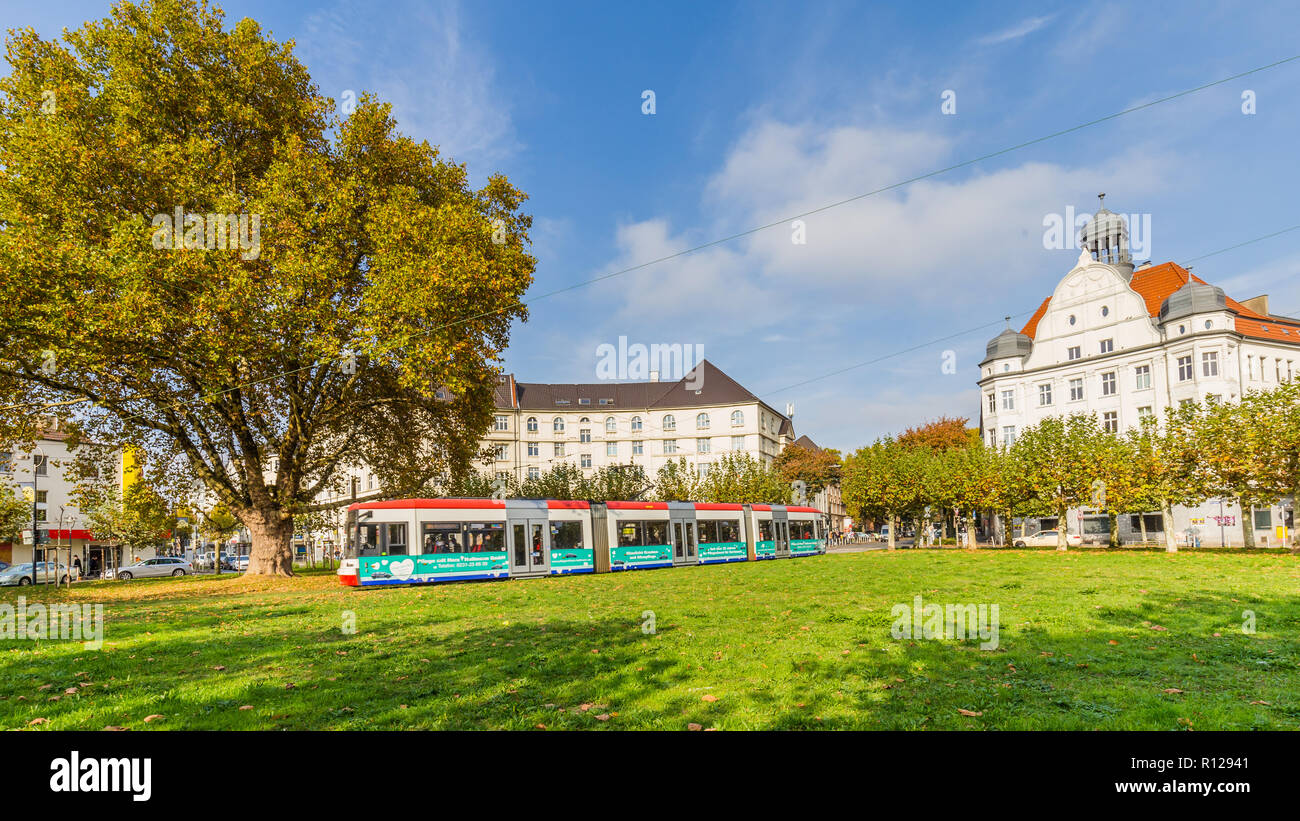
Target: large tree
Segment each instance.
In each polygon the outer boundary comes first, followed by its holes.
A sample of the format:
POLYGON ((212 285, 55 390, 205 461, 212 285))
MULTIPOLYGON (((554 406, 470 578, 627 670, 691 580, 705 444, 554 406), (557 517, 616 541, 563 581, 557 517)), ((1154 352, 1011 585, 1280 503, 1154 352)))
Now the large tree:
POLYGON ((253 542, 249 573, 291 575, 291 522, 336 485, 341 466, 364 461, 379 475, 385 492, 413 492, 432 477, 466 470, 491 419, 496 368, 513 320, 527 315, 520 298, 533 278, 522 192, 498 175, 474 191, 464 166, 442 159, 437 149, 399 134, 388 108, 365 94, 345 119, 315 87, 289 44, 276 43, 250 18, 227 30, 222 11, 193 0, 116 5, 110 15, 50 42, 29 29, 12 32, 6 47, 12 73, 0 79, 0 320, 0 421, 14 438, 31 437, 41 415, 68 415, 98 442, 139 447, 154 464, 189 470, 249 529, 253 542))

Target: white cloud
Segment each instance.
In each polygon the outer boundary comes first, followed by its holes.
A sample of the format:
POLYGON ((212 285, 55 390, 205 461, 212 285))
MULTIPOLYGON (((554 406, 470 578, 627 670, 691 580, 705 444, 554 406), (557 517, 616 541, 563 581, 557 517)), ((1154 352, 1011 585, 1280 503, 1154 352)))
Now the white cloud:
POLYGON ((1028 18, 1004 30, 980 38, 976 41, 981 45, 995 45, 1019 39, 1041 29, 1056 16, 1052 15, 1042 16, 1028 18))

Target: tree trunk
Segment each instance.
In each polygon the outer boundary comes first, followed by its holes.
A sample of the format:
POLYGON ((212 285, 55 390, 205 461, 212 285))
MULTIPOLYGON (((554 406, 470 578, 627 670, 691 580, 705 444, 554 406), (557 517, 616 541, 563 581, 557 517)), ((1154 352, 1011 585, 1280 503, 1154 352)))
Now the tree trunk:
POLYGON ((1067 538, 1068 534, 1068 508, 1064 507, 1058 508, 1058 540, 1057 551, 1066 551, 1068 546, 1067 538))
POLYGON ((888 525, 888 549, 892 550, 896 549, 896 545, 895 541, 896 537, 896 526, 895 517, 892 513, 887 517, 888 525))
POLYGON ((1166 546, 1166 551, 1171 553, 1178 552, 1173 530, 1173 522, 1172 505, 1165 501, 1162 505, 1162 515, 1163 529, 1166 546))
POLYGON ((1241 515, 1243 534, 1243 546, 1247 548, 1256 548, 1254 527, 1253 520, 1253 506, 1246 506, 1239 496, 1237 499, 1238 505, 1241 515))
POLYGON ((293 576, 293 556, 290 542, 293 530, 293 517, 283 512, 276 510, 262 511, 255 509, 242 510, 239 517, 249 531, 252 542, 247 573, 253 575, 293 576))
POLYGON ((1118 524, 1117 514, 1111 511, 1108 516, 1109 528, 1109 547, 1114 548, 1119 547, 1118 524))
POLYGON ((1145 544, 1148 540, 1148 535, 1145 523, 1145 513, 1140 513, 1139 516, 1140 536, 1141 542, 1145 544))

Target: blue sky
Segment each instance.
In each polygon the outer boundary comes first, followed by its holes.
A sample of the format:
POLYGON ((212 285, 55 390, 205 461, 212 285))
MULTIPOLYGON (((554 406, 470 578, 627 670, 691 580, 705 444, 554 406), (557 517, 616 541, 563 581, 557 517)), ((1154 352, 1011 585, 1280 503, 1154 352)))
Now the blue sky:
MULTIPOLYGON (((1077 250, 1043 248, 1044 216, 1094 210, 1099 190, 1115 212, 1151 214, 1153 261, 1183 261, 1299 223, 1299 61, 807 218, 807 244, 793 245, 787 217, 1297 54, 1300 11, 1256 3, 884 4, 725 3, 585 4, 339 2, 223 4, 229 22, 253 15, 279 39, 292 39, 324 94, 370 91, 393 103, 402 131, 439 145, 478 181, 498 170, 529 193, 538 270, 529 298, 780 219, 787 224, 532 304, 530 321, 515 328, 504 365, 522 381, 594 382, 600 343, 700 343, 709 359, 778 409, 794 401, 796 429, 826 446, 848 449, 940 414, 978 417, 977 364, 1008 313, 1017 329, 1075 262, 1077 250), (642 114, 642 91, 655 91, 655 114, 642 114), (944 90, 955 92, 956 114, 941 113, 944 90), (941 371, 946 349, 956 354, 957 374, 941 371), (1241 113, 1245 90, 1255 94, 1256 114, 1241 113), (876 364, 790 387, 883 356, 876 364)), ((1192 263, 1196 273, 1240 300, 1268 292, 1274 312, 1300 313, 1300 231, 1192 263)), ((106 2, 3 4, 4 26, 31 25, 47 37, 108 12, 106 2)))

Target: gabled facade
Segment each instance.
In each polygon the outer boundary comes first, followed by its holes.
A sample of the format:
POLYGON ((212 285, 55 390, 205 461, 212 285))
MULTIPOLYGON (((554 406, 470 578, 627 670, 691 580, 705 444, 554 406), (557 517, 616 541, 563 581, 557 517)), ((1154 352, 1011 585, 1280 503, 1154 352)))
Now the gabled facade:
MULTIPOLYGON (((1267 296, 1238 302, 1174 262, 1135 268, 1127 258, 1127 236, 1116 216, 1102 208, 1083 231, 1081 257, 1019 332, 1009 328, 989 342, 985 359, 980 363, 981 431, 987 445, 1010 445, 1020 431, 1050 417, 1092 412, 1106 429, 1116 432, 1139 425, 1144 416, 1162 418, 1166 408, 1191 400, 1238 401, 1246 391, 1264 389, 1300 376, 1300 320, 1268 314, 1267 296)), ((1202 510, 1176 511, 1176 526, 1183 537, 1189 530, 1204 543, 1242 543, 1240 512, 1215 502, 1202 510)), ((1254 513, 1261 542, 1277 543, 1275 525, 1283 524, 1289 514, 1279 508, 1254 513)), ((1071 532, 1079 532, 1077 521, 1070 522, 1071 532)), ((1121 533, 1130 524, 1121 517, 1121 533)))

